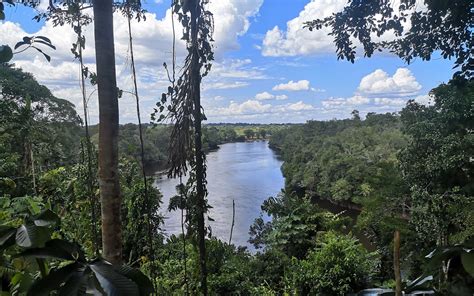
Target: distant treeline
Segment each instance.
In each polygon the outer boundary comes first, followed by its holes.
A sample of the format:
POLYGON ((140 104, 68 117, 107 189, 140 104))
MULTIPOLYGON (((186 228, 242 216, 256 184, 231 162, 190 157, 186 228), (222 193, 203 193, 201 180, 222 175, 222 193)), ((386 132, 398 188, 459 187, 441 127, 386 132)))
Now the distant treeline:
MULTIPOLYGON (((267 139, 275 132, 290 125, 274 124, 210 124, 204 126, 202 131, 203 135, 203 149, 207 152, 218 149, 220 144, 235 142, 241 142, 249 140, 267 139)), ((149 175, 159 170, 166 169, 168 164, 168 147, 172 126, 164 124, 157 125, 143 124, 144 137, 145 159, 145 168, 149 175)), ((137 160, 140 160, 141 151, 138 125, 131 123, 120 125, 119 136, 119 152, 121 156, 137 160)), ((98 144, 98 124, 90 127, 93 142, 98 144)))
MULTIPOLYGON (((284 161, 282 168, 286 181, 284 194, 276 201, 270 200, 271 204, 284 204, 285 213, 277 219, 294 219, 294 207, 306 199, 314 202, 318 199, 325 199, 337 204, 356 206, 361 212, 357 219, 357 228, 366 234, 381 255, 380 278, 390 278, 393 268, 392 264, 393 236, 394 230, 402 233, 402 269, 413 278, 428 270, 425 257, 434 247, 458 244, 474 239, 474 164, 472 157, 474 150, 473 132, 474 128, 474 83, 453 81, 448 84, 443 84, 432 90, 433 102, 427 106, 410 100, 401 112, 382 114, 369 113, 363 121, 357 111, 353 111, 351 119, 325 121, 310 121, 303 125, 292 126, 275 132, 270 139, 270 146, 278 152, 284 161)), ((261 240, 261 233, 272 233, 259 221, 254 227, 257 239, 261 240)), ((461 281, 455 285, 467 285, 461 281)))

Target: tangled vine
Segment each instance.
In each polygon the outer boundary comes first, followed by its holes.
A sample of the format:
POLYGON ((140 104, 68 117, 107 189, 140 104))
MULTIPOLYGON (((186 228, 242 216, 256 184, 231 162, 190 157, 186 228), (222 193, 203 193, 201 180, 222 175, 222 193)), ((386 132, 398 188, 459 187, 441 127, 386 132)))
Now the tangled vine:
POLYGON ((201 290, 202 294, 207 295, 207 277, 205 239, 206 233, 210 233, 210 228, 205 226, 204 217, 209 208, 206 200, 207 190, 205 156, 202 150, 202 143, 201 122, 206 119, 201 104, 200 84, 202 80, 210 71, 214 55, 212 50, 213 16, 206 8, 209 0, 173 0, 172 5, 173 12, 177 14, 179 21, 183 27, 183 34, 182 39, 186 42, 187 54, 180 77, 169 86, 167 92, 163 93, 160 101, 156 105, 155 111, 151 118, 157 122, 167 121, 173 123, 173 129, 171 133, 169 159, 170 168, 168 172, 168 177, 181 177, 189 172, 189 177, 185 187, 186 194, 179 194, 186 197, 186 201, 181 198, 170 203, 170 209, 187 208, 186 222, 188 227, 188 235, 194 240, 199 250, 200 258, 201 290))

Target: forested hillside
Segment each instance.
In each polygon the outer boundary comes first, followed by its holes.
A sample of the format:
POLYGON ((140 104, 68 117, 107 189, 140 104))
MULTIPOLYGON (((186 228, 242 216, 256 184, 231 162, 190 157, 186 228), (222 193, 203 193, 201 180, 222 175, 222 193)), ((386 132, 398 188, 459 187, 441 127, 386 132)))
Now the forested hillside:
MULTIPOLYGON (((473 149, 472 128, 473 85, 453 83, 433 89, 434 103, 429 107, 410 101, 400 114, 368 114, 363 120, 355 110, 349 120, 313 121, 298 125, 257 126, 229 125, 206 126, 203 131, 204 144, 210 149, 222 143, 270 137, 270 145, 284 160, 282 170, 286 178, 286 186, 280 195, 269 199, 262 205, 262 211, 273 219, 268 222, 262 217, 256 219, 250 230, 250 241, 260 252, 254 255, 243 249, 212 239, 206 243, 214 258, 209 262, 209 290, 220 295, 231 292, 256 295, 288 292, 308 294, 324 291, 338 295, 372 286, 392 287, 392 249, 393 231, 400 231, 402 239, 401 250, 402 268, 408 278, 414 278, 432 271, 424 258, 440 241, 444 246, 467 242, 474 230, 472 193, 473 149), (341 213, 330 213, 316 206, 321 198, 343 206, 361 210, 355 222, 341 213), (369 239, 377 251, 369 253, 348 231, 354 227, 369 239), (335 288, 342 278, 348 286, 335 288), (328 273, 336 272, 329 279, 324 276, 328 273), (339 267, 348 274, 338 274, 339 267)), ((1 190, 2 216, 8 220, 18 216, 35 217, 54 212, 58 214, 61 232, 45 226, 39 233, 54 231, 59 237, 79 243, 88 255, 92 255, 97 245, 98 222, 92 213, 99 211, 98 206, 88 195, 91 184, 93 192, 97 192, 97 182, 89 183, 83 128, 72 104, 55 97, 29 74, 10 66, 1 66, 2 95, 1 150, 2 155, 1 190)), ((163 219, 158 214, 161 198, 159 190, 148 187, 148 194, 155 197, 147 200, 143 196, 144 185, 140 175, 140 144, 137 124, 127 124, 120 127, 119 148, 121 159, 120 173, 124 203, 122 207, 124 247, 124 259, 134 265, 140 264, 147 274, 152 266, 140 255, 148 248, 147 225, 140 218, 148 208, 152 208, 151 230, 158 234, 163 219)), ((163 295, 184 289, 180 279, 184 268, 181 251, 182 239, 174 236, 167 240, 160 234, 152 240, 159 250, 154 267, 160 274, 156 288, 163 295)), ((145 162, 151 171, 167 168, 170 125, 145 126, 145 162)), ((453 260, 457 276, 445 288, 470 285, 473 281, 463 274, 462 263, 453 260)), ((197 267, 198 255, 190 242, 186 244, 187 253, 186 266, 192 270, 197 267)), ((13 273, 32 278, 35 267, 27 267, 14 271, 13 261, 6 265, 13 273)), ((194 272, 188 276, 188 289, 197 291, 198 276, 194 272)), ((29 238, 31 245, 44 244, 43 238, 33 236, 29 238)), ((91 126, 92 143, 97 143, 97 126, 91 126)), ((4 254, 3 261, 8 262, 12 255, 12 250, 4 254)), ((5 228, 3 235, 8 235, 9 228, 5 228)), ((98 173, 93 164, 93 175, 98 173)))
POLYGON ((380 1, 326 0, 288 1, 276 5, 271 1, 204 0, 140 1, 6 1, 0 1, 0 234, 0 296, 95 295, 107 296, 192 295, 304 296, 423 295, 474 296, 474 74, 473 3, 467 0, 380 1), (248 228, 248 245, 235 245, 234 227, 248 228), (178 231, 171 233, 165 229, 168 214, 176 216, 178 231), (334 45, 335 57, 358 64, 341 67, 327 51, 334 45), (213 222, 229 229, 229 238, 213 233, 213 222), (213 185, 220 185, 221 200, 211 200, 213 185), (209 175, 212 160, 220 158, 220 169, 209 175), (58 95, 79 94, 82 106, 75 106, 76 99, 58 95), (212 201, 232 211, 213 211, 212 201), (361 52, 367 60, 379 51, 384 55, 367 61, 358 58, 361 52), (164 178, 168 178, 172 193, 165 194, 164 178), (395 70, 400 59, 408 65, 395 70), (279 183, 260 177, 268 174, 279 183), (260 9, 272 12, 262 18, 260 9), (37 36, 19 36, 36 31, 37 36), (256 190, 270 186, 272 191, 256 190), (255 150, 240 149, 246 145, 255 150))
MULTIPOLYGON (((279 152, 285 162, 282 169, 286 178, 285 192, 277 199, 271 199, 263 206, 263 210, 274 217, 272 224, 265 225, 262 220, 257 220, 253 230, 255 237, 252 242, 272 242, 277 234, 291 233, 290 229, 298 229, 297 224, 307 220, 308 209, 299 205, 299 199, 313 204, 322 198, 349 208, 356 208, 361 210, 356 227, 365 233, 376 247, 382 257, 379 276, 390 276, 392 268, 392 243, 394 230, 400 231, 402 236, 402 260, 405 272, 417 274, 423 271, 425 257, 434 245, 460 244, 472 238, 474 224, 473 179, 473 117, 474 89, 472 83, 453 83, 441 85, 432 91, 434 102, 429 107, 410 101, 400 114, 370 114, 362 121, 356 110, 352 114, 352 119, 323 122, 313 121, 274 133, 269 145, 279 152), (282 227, 281 220, 296 219, 294 210, 303 211, 296 225, 282 227)), ((296 239, 290 237, 285 240, 293 246, 296 239)), ((459 282, 451 285, 464 285, 459 282)))

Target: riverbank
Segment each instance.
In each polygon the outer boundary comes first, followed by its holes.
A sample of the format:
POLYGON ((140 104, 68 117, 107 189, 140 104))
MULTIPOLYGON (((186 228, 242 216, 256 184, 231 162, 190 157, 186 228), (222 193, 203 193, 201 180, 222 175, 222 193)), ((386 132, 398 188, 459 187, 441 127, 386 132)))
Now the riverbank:
MULTIPOLYGON (((284 179, 280 169, 282 163, 268 146, 267 141, 253 141, 251 142, 239 142, 222 144, 218 150, 208 153, 207 158, 208 202, 212 207, 209 212, 209 216, 214 220, 208 222, 212 229, 212 234, 223 241, 228 241, 232 222, 232 203, 235 202, 235 222, 232 241, 236 246, 245 246, 253 250, 253 245, 248 243, 250 226, 260 215, 262 203, 270 196, 276 196, 284 186, 284 179)), ((156 179, 155 185, 163 195, 163 209, 167 208, 170 198, 176 194, 176 187, 180 180, 168 178, 163 174, 156 179)), ((166 217, 163 229, 167 235, 177 234, 181 233, 181 217, 179 212, 170 212, 163 210, 161 214, 166 217)))

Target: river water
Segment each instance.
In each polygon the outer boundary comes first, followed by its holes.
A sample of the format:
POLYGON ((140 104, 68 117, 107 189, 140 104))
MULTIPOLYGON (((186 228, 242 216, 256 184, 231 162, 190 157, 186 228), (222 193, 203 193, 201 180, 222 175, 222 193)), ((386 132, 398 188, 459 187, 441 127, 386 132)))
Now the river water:
MULTIPOLYGON (((254 142, 243 142, 222 144, 217 151, 210 152, 207 156, 208 203, 213 207, 208 215, 216 221, 209 221, 212 230, 212 234, 223 241, 228 241, 232 223, 232 201, 235 200, 235 222, 233 233, 232 243, 237 245, 248 246, 248 236, 249 227, 260 214, 260 207, 264 200, 279 193, 284 186, 284 180, 280 168, 282 163, 268 146, 268 141, 256 141, 254 142)), ((154 183, 163 194, 162 214, 166 217, 164 225, 164 232, 168 235, 181 233, 181 218, 180 211, 169 212, 165 210, 168 206, 170 197, 176 195, 175 187, 180 181, 163 176, 154 183)))

